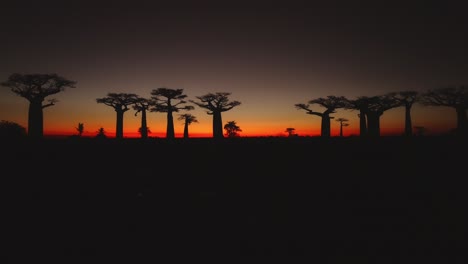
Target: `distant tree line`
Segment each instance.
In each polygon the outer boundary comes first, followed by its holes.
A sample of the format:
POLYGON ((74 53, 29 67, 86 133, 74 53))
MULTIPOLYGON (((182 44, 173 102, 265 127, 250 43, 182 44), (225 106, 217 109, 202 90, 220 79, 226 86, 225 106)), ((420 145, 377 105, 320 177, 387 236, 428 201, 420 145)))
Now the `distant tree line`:
MULTIPOLYGON (((294 105, 298 110, 303 110, 308 114, 321 117, 321 137, 331 137, 331 120, 338 109, 358 111, 360 133, 360 137, 380 137, 380 119, 385 111, 399 107, 405 107, 405 121, 404 136, 413 136, 411 113, 412 106, 417 102, 425 106, 441 106, 453 108, 456 114, 456 134, 462 136, 468 136, 468 120, 467 116, 468 102, 468 86, 463 86, 430 89, 423 93, 412 91, 393 92, 376 96, 362 96, 352 99, 341 96, 330 96, 312 99, 305 103, 298 103, 294 105), (321 112, 312 110, 314 104, 326 109, 321 112)), ((135 116, 141 112, 141 126, 139 130, 142 138, 147 138, 149 131, 147 124, 147 111, 166 113, 167 124, 166 129, 166 139, 175 139, 174 122, 174 113, 193 110, 194 106, 186 104, 191 103, 206 110, 207 115, 212 115, 212 128, 213 138, 224 138, 223 128, 226 132, 227 137, 238 137, 241 130, 234 121, 230 121, 223 127, 222 114, 238 106, 242 103, 235 100, 231 101, 229 97, 232 93, 226 92, 209 93, 199 96, 195 96, 196 100, 185 100, 187 96, 182 89, 175 89, 163 87, 155 89, 150 92, 151 98, 145 98, 133 93, 109 93, 104 97, 95 99, 97 103, 112 107, 116 113, 116 139, 123 138, 124 113, 132 108, 135 112, 135 116)), ((43 138, 43 109, 55 105, 58 101, 54 99, 49 99, 44 103, 48 96, 59 93, 67 88, 76 88, 76 82, 55 74, 24 74, 14 73, 5 81, 1 83, 2 86, 9 87, 11 91, 29 101, 28 122, 27 135, 32 138, 43 138)), ((184 139, 189 137, 188 126, 199 121, 195 117, 187 112, 179 115, 178 119, 184 121, 184 139)), ((342 130, 348 120, 339 118, 335 121, 340 122, 340 136, 343 136, 342 130)), ((2 130, 14 130, 12 124, 2 121, 2 130)), ((78 130, 80 137, 83 131, 83 124, 79 123, 78 130)), ((288 127, 287 131, 291 137, 294 129, 288 127)), ((104 135, 104 131, 101 127, 100 136, 104 135)))
POLYGON ((360 137, 380 137, 380 119, 384 112, 394 108, 401 107, 405 107, 405 121, 404 136, 413 136, 412 126, 411 109, 415 103, 420 103, 425 106, 441 106, 453 108, 455 110, 457 123, 455 130, 457 135, 464 136, 468 136, 468 120, 467 116, 468 102, 468 86, 459 86, 457 87, 445 87, 427 90, 424 94, 416 91, 409 91, 393 92, 377 96, 360 96, 354 99, 349 99, 342 96, 328 96, 324 98, 318 98, 310 100, 307 104, 303 103, 294 104, 298 110, 305 110, 307 114, 319 116, 321 119, 321 137, 330 137, 331 133, 330 126, 330 120, 335 118, 329 115, 336 113, 337 109, 357 110, 360 123, 360 137), (313 111, 311 105, 317 105, 326 109, 322 112, 313 111))

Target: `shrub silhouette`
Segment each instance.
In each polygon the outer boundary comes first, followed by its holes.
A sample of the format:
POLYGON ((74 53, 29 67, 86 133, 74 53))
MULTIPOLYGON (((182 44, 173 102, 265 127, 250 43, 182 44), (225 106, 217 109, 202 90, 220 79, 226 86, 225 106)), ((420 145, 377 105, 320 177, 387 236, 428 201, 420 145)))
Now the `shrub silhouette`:
POLYGON ((1 121, 0 122, 0 137, 3 138, 21 138, 26 136, 27 135, 26 128, 14 122, 3 120, 1 121))

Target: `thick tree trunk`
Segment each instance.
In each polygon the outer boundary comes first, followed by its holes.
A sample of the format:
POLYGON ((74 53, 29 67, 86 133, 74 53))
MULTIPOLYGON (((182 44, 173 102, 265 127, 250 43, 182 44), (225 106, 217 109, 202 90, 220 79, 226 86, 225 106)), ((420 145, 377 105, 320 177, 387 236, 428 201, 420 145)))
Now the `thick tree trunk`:
POLYGON ((185 122, 184 127, 184 137, 185 139, 189 138, 188 129, 188 122, 185 122))
POLYGON ((364 111, 360 111, 360 114, 358 115, 360 120, 360 136, 362 137, 366 137, 368 133, 367 129, 367 125, 366 114, 365 115, 364 111))
POLYGON ((148 132, 146 116, 146 109, 142 109, 141 112, 142 112, 141 123, 141 138, 145 139, 148 138, 148 132))
POLYGON ((219 112, 213 111, 213 137, 216 138, 224 138, 223 133, 223 128, 221 112, 219 112))
POLYGON ((122 139, 123 137, 123 123, 124 111, 120 110, 116 110, 117 115, 116 128, 116 138, 118 139, 122 139))
POLYGON ((411 111, 411 105, 406 105, 405 108, 405 136, 412 136, 413 132, 412 133, 412 128, 411 111))
POLYGON ((461 136, 468 136, 468 124, 467 109, 464 107, 458 107, 457 109, 456 107, 457 119, 457 134, 461 136))
POLYGON ((375 112, 371 112, 367 114, 368 128, 368 135, 371 137, 380 137, 380 114, 375 112))
POLYGON ((174 125, 172 111, 168 110, 167 115, 167 127, 166 138, 169 139, 173 139, 175 138, 174 125))
POLYGON ((343 137, 343 125, 341 121, 340 124, 340 137, 343 137))
POLYGON ((330 137, 331 133, 330 125, 330 119, 329 115, 324 114, 323 116, 322 114, 321 127, 322 127, 321 132, 321 136, 324 137, 330 137))
POLYGON ((28 136, 32 138, 38 139, 43 137, 43 112, 42 101, 44 100, 32 100, 29 105, 28 118, 28 136))

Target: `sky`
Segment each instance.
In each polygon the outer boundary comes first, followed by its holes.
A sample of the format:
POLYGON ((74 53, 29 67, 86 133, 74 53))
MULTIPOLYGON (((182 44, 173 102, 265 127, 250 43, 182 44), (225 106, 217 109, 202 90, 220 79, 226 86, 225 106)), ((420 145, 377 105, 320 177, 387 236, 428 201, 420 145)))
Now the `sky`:
MULTIPOLYGON (((110 137, 115 135, 116 114, 112 107, 96 103, 96 99, 104 97, 109 93, 133 93, 149 99, 152 90, 163 87, 183 90, 189 101, 208 93, 230 92, 230 100, 241 101, 240 105, 222 114, 223 123, 234 120, 242 130, 240 136, 285 136, 286 128, 293 127, 297 134, 304 136, 319 136, 321 119, 295 108, 295 104, 326 96, 344 96, 350 99, 408 90, 422 92, 439 87, 468 84, 468 21, 463 1, 434 1, 430 3, 411 1, 319 1, 285 1, 281 3, 246 1, 225 2, 191 1, 146 2, 132 1, 123 2, 85 1, 14 1, 2 4, 0 20, 0 81, 6 81, 11 73, 54 73, 77 82, 76 86, 49 97, 60 100, 56 105, 44 109, 44 134, 76 134, 78 123, 84 123, 84 135, 93 136, 102 126, 110 137)), ((424 126, 429 133, 445 133, 456 126, 455 112, 452 108, 423 106, 416 103, 412 110, 413 126, 424 126)), ((28 101, 2 86, 0 90, 0 119, 15 122, 27 128, 28 101)), ((403 134, 405 110, 401 107, 386 111, 381 118, 381 135, 403 134)), ((197 106, 190 113, 200 121, 189 126, 190 137, 212 137, 212 116, 197 106)), ((166 129, 166 113, 149 112, 147 118, 152 137, 164 137, 166 129)), ((340 109, 332 116, 347 118, 349 125, 343 129, 344 136, 359 135, 358 111, 340 109)), ((124 137, 137 137, 141 115, 130 109, 124 116, 124 137)), ((176 119, 180 113, 174 113, 176 137, 182 137, 184 123, 176 119)), ((332 135, 339 135, 339 122, 332 121, 332 135)), ((323 108, 313 104, 312 110, 323 112, 323 108)))

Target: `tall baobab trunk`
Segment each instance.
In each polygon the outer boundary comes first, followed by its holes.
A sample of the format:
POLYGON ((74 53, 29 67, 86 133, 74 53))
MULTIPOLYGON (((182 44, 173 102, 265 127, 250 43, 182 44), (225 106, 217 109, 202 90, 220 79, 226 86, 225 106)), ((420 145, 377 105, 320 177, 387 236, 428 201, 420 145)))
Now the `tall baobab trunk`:
POLYGON ((124 111, 120 110, 116 110, 117 115, 116 126, 116 138, 118 139, 122 139, 123 137, 123 123, 124 111))
POLYGON ((146 109, 144 108, 140 111, 142 112, 141 123, 141 138, 145 139, 148 138, 148 130, 146 116, 146 109))
POLYGON ((412 128, 411 111, 411 105, 407 104, 405 106, 405 136, 412 136, 413 132, 412 133, 412 128))
POLYGON ((28 113, 28 135, 32 138, 42 138, 43 136, 43 114, 42 99, 35 99, 31 101, 30 101, 28 113))
POLYGON ((368 135, 371 137, 379 137, 380 135, 380 113, 376 112, 370 112, 367 114, 368 128, 368 135))
POLYGON ((331 124, 330 119, 331 119, 329 115, 327 114, 323 114, 322 117, 321 128, 322 126, 321 136, 324 137, 330 137, 331 133, 331 124))
POLYGON ((174 139, 175 137, 174 125, 172 111, 168 110, 167 115, 167 129, 166 138, 169 139, 174 139))
POLYGON ((456 108, 455 108, 457 116, 457 135, 464 136, 468 136, 468 124, 467 109, 464 107, 458 107, 456 108))
POLYGON ((221 112, 217 111, 213 111, 213 137, 216 138, 224 138, 223 133, 223 129, 221 112))
POLYGON ((184 123, 184 137, 185 139, 189 138, 188 129, 188 127, 189 125, 187 121, 184 123))
POLYGON ((343 124, 344 123, 340 122, 340 137, 343 137, 343 124))
POLYGON ((361 110, 359 114, 358 115, 360 122, 360 137, 366 137, 368 133, 367 128, 367 123, 366 116, 365 112, 361 110))

